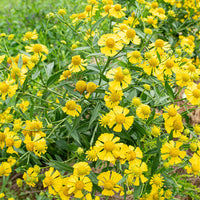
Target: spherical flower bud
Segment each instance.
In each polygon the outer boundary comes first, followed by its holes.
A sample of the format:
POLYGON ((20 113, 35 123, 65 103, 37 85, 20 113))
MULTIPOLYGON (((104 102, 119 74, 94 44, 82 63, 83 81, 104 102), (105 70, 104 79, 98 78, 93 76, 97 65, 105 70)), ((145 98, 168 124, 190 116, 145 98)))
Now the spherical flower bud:
POLYGON ((83 148, 79 147, 78 148, 76 152, 80 155, 84 153, 84 152, 83 148))
POLYGON ((197 144, 193 142, 193 143, 190 144, 190 147, 191 151, 196 151, 197 149, 197 144))
POLYGON ((16 181, 16 182, 18 186, 18 187, 22 187, 23 182, 22 179, 18 178, 16 181))
POLYGON ((150 85, 146 84, 143 85, 145 89, 149 91, 150 89, 150 85))
POLYGON ((184 132, 184 134, 189 135, 190 134, 190 130, 189 129, 185 129, 184 132))

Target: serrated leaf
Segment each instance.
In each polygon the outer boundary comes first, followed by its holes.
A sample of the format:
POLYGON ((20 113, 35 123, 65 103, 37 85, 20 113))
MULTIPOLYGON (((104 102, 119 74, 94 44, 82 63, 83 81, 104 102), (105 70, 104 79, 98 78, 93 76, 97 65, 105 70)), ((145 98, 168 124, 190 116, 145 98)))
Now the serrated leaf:
POLYGON ((46 163, 51 166, 52 166, 58 170, 64 170, 66 172, 73 172, 73 168, 69 165, 65 163, 57 161, 53 161, 53 159, 50 163, 46 163))
POLYGON ((79 47, 74 50, 77 50, 82 51, 83 50, 92 49, 88 46, 84 47, 79 47))
POLYGON ((50 63, 47 65, 47 75, 49 78, 51 74, 54 66, 54 62, 50 63))
POLYGON ((37 68, 36 72, 33 74, 32 75, 32 79, 34 80, 39 76, 40 72, 41 71, 37 68))

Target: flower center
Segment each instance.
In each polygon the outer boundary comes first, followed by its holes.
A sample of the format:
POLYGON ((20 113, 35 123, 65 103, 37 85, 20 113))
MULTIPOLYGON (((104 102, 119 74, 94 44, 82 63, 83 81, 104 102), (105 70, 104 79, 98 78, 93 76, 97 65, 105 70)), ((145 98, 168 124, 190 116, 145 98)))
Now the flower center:
POLYGON ((170 69, 174 66, 174 62, 171 60, 167 60, 165 64, 166 67, 170 69))
POLYGON ((149 115, 151 111, 150 110, 149 106, 147 105, 143 105, 142 108, 142 113, 145 115, 149 115))
POLYGON ((120 114, 116 115, 115 119, 117 124, 123 124, 125 121, 125 115, 123 114, 120 114))
POLYGON ((104 5, 104 11, 108 13, 111 8, 111 6, 110 5, 106 5, 105 7, 104 5))
POLYGON ((134 51, 133 53, 132 51, 132 56, 135 58, 139 58, 141 55, 142 54, 138 51, 134 51))
POLYGON ((75 65, 80 65, 81 63, 81 59, 79 55, 75 56, 73 56, 72 59, 72 64, 75 65))
POLYGON ((69 190, 69 187, 65 186, 63 189, 63 193, 65 196, 69 196, 69 192, 68 194, 69 190))
POLYGON ((183 82, 187 82, 190 78, 190 76, 188 74, 184 73, 183 75, 182 73, 182 78, 183 82))
POLYGON ((44 184, 47 186, 49 186, 53 185, 53 178, 51 177, 46 177, 44 180, 44 184))
POLYGON ((179 149, 177 148, 173 148, 171 149, 169 154, 171 155, 169 156, 176 157, 179 155, 179 149))
POLYGON ((9 87, 9 85, 4 82, 3 81, 0 85, 0 89, 2 93, 6 93, 8 91, 9 87))
POLYGON ((130 155, 129 159, 130 161, 135 160, 136 156, 136 153, 133 151, 129 151, 129 157, 130 155))
POLYGON ((162 179, 158 177, 157 177, 153 179, 153 184, 157 185, 157 186, 161 185, 162 181, 162 179))
POLYGON ((114 148, 114 143, 112 141, 108 141, 104 143, 104 149, 109 152, 111 152, 114 148))
POLYGON ((200 170, 200 165, 197 163, 193 163, 192 166, 192 171, 195 172, 199 172, 200 170))
POLYGON ((35 44, 33 47, 33 51, 36 53, 38 53, 42 51, 42 45, 38 44, 35 44))
POLYGON ((68 70, 67 70, 63 72, 63 76, 66 78, 71 75, 71 72, 68 70))
POLYGON ((29 151, 33 151, 35 146, 35 143, 32 141, 28 142, 26 145, 26 149, 29 151))
POLYGON ((174 130, 181 130, 182 128, 182 121, 177 119, 175 121, 174 119, 173 126, 174 130))
POLYGON ((170 108, 168 111, 169 116, 172 117, 176 116, 177 112, 178 111, 174 108, 170 108))
POLYGON ((76 106, 76 105, 75 101, 71 100, 67 102, 65 106, 66 106, 68 110, 75 110, 76 106))
POLYGON ((87 5, 85 9, 86 12, 90 12, 92 8, 92 6, 91 5, 87 5))
POLYGON ((105 180, 104 187, 105 189, 109 190, 113 190, 114 186, 114 185, 113 181, 109 180, 107 180, 106 182, 105 180))
POLYGON ((195 98, 199 98, 200 96, 200 89, 195 89, 195 91, 194 89, 192 93, 195 98))
POLYGON ((127 38, 132 39, 135 37, 136 33, 134 29, 131 29, 127 30, 126 34, 127 38))
POLYGON ((154 9, 158 7, 158 3, 156 2, 152 2, 151 6, 153 7, 151 8, 155 8, 154 9))
POLYGON ((120 96, 117 92, 113 92, 110 97, 110 98, 112 102, 116 102, 120 100, 120 96))
POLYGON ((106 46, 110 48, 113 48, 115 45, 115 40, 111 38, 108 38, 106 41, 106 46))
POLYGON ((87 85, 87 91, 90 92, 94 92, 96 90, 97 86, 95 83, 91 82, 90 81, 87 85))
POLYGON ((6 144, 9 148, 10 147, 14 145, 14 140, 11 138, 10 138, 6 140, 6 144))
POLYGON ((159 39, 155 41, 155 47, 160 47, 160 48, 164 47, 164 41, 161 39, 159 39))
POLYGON ((75 188, 78 190, 82 190, 84 187, 84 183, 81 181, 77 181, 75 185, 75 188))
POLYGON ((123 24, 123 25, 120 26, 120 31, 123 31, 128 29, 128 27, 127 26, 123 24))
POLYGON ((149 24, 153 24, 154 22, 153 18, 148 18, 147 23, 149 24))
POLYGON ((76 84, 76 90, 81 93, 84 92, 85 88, 86 90, 87 85, 85 81, 80 80, 80 82, 79 80, 76 84))
POLYGON ((121 5, 120 4, 116 4, 114 7, 114 8, 116 11, 120 11, 121 9, 121 5))
POLYGON ((29 31, 29 33, 28 31, 25 35, 25 38, 30 39, 31 39, 31 38, 33 35, 33 33, 29 31))
POLYGON ((165 10, 162 8, 158 8, 157 11, 159 14, 165 14, 165 10))
POLYGON ((188 68, 189 71, 191 72, 195 72, 196 68, 194 65, 190 65, 188 68))
POLYGON ((117 71, 115 74, 114 78, 115 80, 120 82, 123 81, 125 76, 124 75, 121 71, 117 71))
POLYGON ((159 63, 159 62, 156 58, 152 58, 148 61, 150 66, 152 67, 156 67, 159 63))

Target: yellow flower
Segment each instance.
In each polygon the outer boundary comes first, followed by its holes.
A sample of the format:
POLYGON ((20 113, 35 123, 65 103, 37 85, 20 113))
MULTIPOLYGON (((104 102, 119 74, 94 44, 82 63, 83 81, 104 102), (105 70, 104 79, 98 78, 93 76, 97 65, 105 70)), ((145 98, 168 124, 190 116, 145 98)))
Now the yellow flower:
POLYGON ((134 97, 132 100, 132 104, 136 107, 138 107, 141 103, 141 101, 139 97, 134 97))
POLYGON ((0 56, 0 64, 4 61, 5 57, 5 55, 1 55, 3 56, 0 56))
POLYGON ((33 53, 39 56, 42 56, 42 60, 46 59, 46 56, 43 54, 42 53, 48 54, 49 52, 49 51, 45 45, 39 44, 31 44, 30 46, 26 46, 25 48, 27 53, 28 52, 35 52, 33 53))
POLYGON ((107 94, 104 96, 104 100, 106 104, 106 105, 108 108, 112 108, 116 106, 118 106, 118 105, 122 99, 123 93, 121 90, 114 90, 111 88, 109 88, 110 92, 104 92, 107 94))
POLYGON ((162 153, 161 158, 164 160, 169 159, 169 162, 167 162, 171 165, 178 164, 182 162, 182 160, 180 159, 182 159, 186 156, 186 152, 184 151, 180 151, 179 149, 182 145, 182 143, 177 141, 175 142, 171 140, 168 144, 168 142, 164 143, 164 144, 161 149, 161 155, 162 153))
POLYGON ((73 193, 75 198, 82 198, 84 196, 83 192, 86 191, 91 192, 92 190, 92 183, 90 179, 88 177, 84 176, 79 177, 75 175, 71 175, 68 179, 68 181, 67 186, 71 189, 69 189, 68 193, 71 194, 73 193))
POLYGON ((97 155, 97 151, 94 147, 90 147, 90 150, 86 151, 86 156, 87 154, 86 158, 90 161, 97 161, 97 157, 98 159, 97 155))
POLYGON ((155 17, 153 16, 146 16, 148 17, 143 19, 143 20, 148 23, 148 24, 154 26, 152 27, 157 28, 157 26, 158 20, 153 18, 155 17))
POLYGON ((159 136, 161 131, 160 127, 158 127, 154 125, 151 129, 151 134, 155 137, 159 136))
POLYGON ((0 177, 4 175, 5 176, 9 176, 12 171, 10 164, 6 162, 2 162, 0 166, 0 177))
POLYGON ((100 116, 99 122, 100 120, 100 125, 106 128, 106 126, 108 126, 110 119, 109 113, 108 113, 105 115, 100 116))
POLYGON ((115 34, 109 33, 111 34, 106 34, 102 35, 98 42, 99 47, 100 46, 104 46, 100 48, 101 52, 101 53, 105 54, 107 56, 111 56, 111 57, 117 54, 119 50, 121 50, 123 47, 122 41, 120 37, 116 34, 115 34))
POLYGON ((87 66, 86 62, 85 64, 84 61, 85 60, 81 59, 80 55, 77 55, 72 57, 72 61, 70 65, 68 67, 71 72, 75 72, 84 71, 85 69, 84 65, 85 66, 87 66))
POLYGON ((170 134, 173 129, 173 137, 178 138, 176 137, 180 137, 182 132, 183 132, 184 128, 181 115, 177 115, 174 119, 173 121, 165 121, 165 128, 167 132, 168 133, 170 134))
POLYGON ((91 168, 87 162, 79 162, 73 165, 74 170, 73 173, 73 174, 77 176, 82 176, 89 175, 91 170, 91 168))
POLYGON ((66 13, 66 9, 65 8, 63 9, 59 9, 58 11, 58 15, 64 16, 66 13))
POLYGON ((151 35, 153 32, 151 29, 147 28, 145 28, 144 31, 145 34, 147 34, 151 35))
POLYGON ((59 195, 62 200, 69 200, 71 196, 71 194, 69 192, 70 187, 66 184, 68 184, 69 177, 65 178, 63 178, 62 181, 62 185, 58 192, 59 195))
POLYGON ((24 181, 25 179, 26 184, 32 187, 36 187, 35 186, 38 181, 38 175, 37 171, 33 170, 35 169, 31 167, 26 171, 28 172, 24 172, 23 177, 24 181))
POLYGON ((172 105, 170 105, 166 107, 164 107, 164 111, 168 111, 164 113, 163 112, 163 117, 165 121, 169 122, 169 123, 174 121, 178 115, 179 116, 181 115, 177 112, 179 108, 179 106, 171 104, 172 105))
POLYGON ((127 53, 127 57, 129 58, 129 62, 133 64, 140 63, 142 62, 142 57, 140 52, 138 51, 135 51, 127 53))
POLYGON ((187 88, 185 90, 186 97, 191 104, 194 105, 200 105, 200 84, 196 85, 198 84, 192 83, 191 85, 187 86, 187 88))
MULTIPOLYGON (((4 132, 0 132, 0 148, 3 149, 5 145, 6 133, 5 131, 4 132)), ((6 130, 6 129, 5 129, 6 130)))
POLYGON ((156 8, 152 14, 155 16, 156 16, 162 20, 164 20, 168 17, 165 15, 165 10, 162 8, 156 8))
POLYGON ((199 166, 200 160, 200 156, 198 156, 195 152, 193 156, 189 161, 191 164, 190 168, 189 166, 186 166, 185 169, 186 169, 188 174, 194 173, 192 174, 197 175, 199 175, 200 173, 200 164, 199 166))
POLYGON ((87 83, 86 91, 87 89, 88 94, 85 95, 86 98, 89 98, 90 94, 95 91, 98 86, 99 88, 99 86, 92 82, 91 82, 87 83))
POLYGON ((188 86, 190 84, 191 84, 192 81, 190 76, 186 70, 178 70, 176 73, 176 84, 181 87, 188 86))
POLYGON ((76 84, 76 90, 82 94, 86 89, 87 87, 87 83, 84 81, 83 80, 79 80, 76 84))
POLYGON ((58 191, 59 191, 62 185, 62 180, 60 176, 61 176, 59 172, 56 170, 54 173, 54 168, 52 167, 51 166, 49 170, 45 172, 45 177, 43 181, 43 185, 44 187, 48 187, 49 194, 51 194, 56 195, 58 191))
POLYGON ((115 159, 116 160, 113 154, 113 150, 114 151, 118 149, 118 144, 117 142, 121 139, 118 137, 114 137, 114 134, 104 133, 103 135, 102 133, 96 142, 95 145, 95 150, 97 150, 97 155, 99 158, 100 159, 106 161, 110 161, 111 163, 115 163, 115 159))
POLYGON ((195 124, 194 128, 193 126, 194 132, 195 134, 200 135, 200 124, 195 124))
POLYGON ((141 41, 140 39, 136 34, 135 30, 131 28, 130 29, 123 31, 125 32, 120 32, 118 33, 121 38, 122 38, 123 42, 123 43, 128 44, 131 42, 134 44, 139 45, 141 41))
POLYGON ((41 121, 39 121, 38 117, 37 120, 31 120, 33 121, 27 120, 26 119, 26 123, 23 131, 22 132, 26 138, 27 133, 30 136, 34 136, 35 138, 36 134, 38 134, 42 137, 45 137, 46 135, 45 133, 40 130, 43 128, 43 125, 41 121))
POLYGON ((22 142, 18 136, 17 136, 15 132, 9 131, 9 128, 8 128, 5 141, 6 143, 6 147, 8 147, 6 152, 11 154, 15 153, 18 154, 14 149, 13 147, 18 148, 21 146, 21 142, 22 142))
POLYGON ((88 193, 83 199, 83 200, 100 200, 100 197, 99 196, 95 196, 95 198, 93 199, 90 193, 88 193))
POLYGON ((151 186, 152 184, 152 189, 155 190, 156 190, 162 187, 164 183, 163 182, 163 177, 161 177, 161 174, 153 174, 155 175, 151 178, 150 183, 151 186))
POLYGON ((144 72, 148 74, 148 75, 155 74, 156 71, 158 66, 159 66, 159 61, 156 57, 152 57, 154 58, 151 58, 147 61, 146 61, 142 64, 139 66, 143 67, 144 72))
POLYGON ((80 105, 76 104, 77 103, 73 100, 70 100, 66 102, 65 107, 62 108, 62 109, 65 113, 74 117, 77 116, 79 116, 80 112, 81 114, 82 109, 80 105))
POLYGON ((28 102, 30 101, 24 101, 22 98, 22 101, 19 105, 19 106, 23 113, 28 110, 28 107, 30 103, 28 102))
POLYGON ((128 149, 125 155, 126 157, 127 162, 128 160, 129 166, 132 165, 136 164, 140 164, 142 157, 143 159, 143 154, 140 148, 138 147, 136 147, 136 148, 130 145, 129 144, 128 149))
POLYGON ((140 106, 136 109, 136 113, 138 117, 142 119, 146 119, 150 117, 149 116, 151 112, 151 110, 149 106, 144 104, 143 104, 139 105, 140 106))
POLYGON ((5 194, 4 193, 0 193, 0 198, 6 197, 5 196, 5 194))
POLYGON ((8 79, 6 81, 2 82, 0 82, 0 94, 2 99, 5 100, 6 100, 6 95, 8 95, 10 97, 14 96, 16 92, 18 86, 16 84, 14 85, 13 86, 14 80, 9 80, 10 77, 8 77, 8 79))
POLYGON ((109 196, 113 196, 115 193, 116 191, 117 193, 121 190, 121 186, 117 184, 119 183, 118 182, 122 179, 122 176, 120 174, 113 171, 112 172, 108 171, 107 172, 103 172, 98 175, 97 179, 99 180, 98 185, 103 187, 102 195, 109 196))
POLYGON ((110 79, 114 79, 113 81, 109 82, 109 86, 114 90, 121 90, 128 87, 128 84, 132 83, 131 82, 131 76, 128 69, 121 70, 123 69, 121 67, 117 67, 116 69, 114 68, 108 71, 106 75, 107 78, 110 79))
POLYGON ((38 35, 36 29, 32 32, 30 31, 26 32, 23 38, 23 41, 32 40, 30 39, 37 40, 38 39, 38 35))
POLYGON ((67 70, 63 71, 62 75, 60 77, 59 81, 65 80, 70 77, 71 77, 71 74, 70 70, 67 70))
POLYGON ((109 12, 109 16, 111 16, 117 18, 121 18, 125 16, 124 10, 125 11, 126 11, 126 7, 122 8, 120 4, 115 4, 114 6, 113 4, 109 12))
POLYGON ((109 114, 110 118, 109 126, 110 128, 114 126, 115 123, 117 125, 112 129, 116 132, 121 132, 122 130, 122 124, 126 131, 127 130, 128 130, 133 123, 134 119, 134 118, 135 117, 131 116, 126 117, 126 116, 129 112, 130 111, 126 108, 124 108, 120 106, 117 106, 113 107, 113 111, 112 109, 109 114))
POLYGON ((128 181, 129 185, 133 185, 132 184, 136 186, 139 186, 140 182, 140 179, 142 183, 146 182, 148 179, 143 175, 143 171, 144 172, 148 171, 146 163, 145 163, 141 161, 132 165, 129 165, 129 169, 125 170, 125 174, 129 175, 128 176, 128 181))

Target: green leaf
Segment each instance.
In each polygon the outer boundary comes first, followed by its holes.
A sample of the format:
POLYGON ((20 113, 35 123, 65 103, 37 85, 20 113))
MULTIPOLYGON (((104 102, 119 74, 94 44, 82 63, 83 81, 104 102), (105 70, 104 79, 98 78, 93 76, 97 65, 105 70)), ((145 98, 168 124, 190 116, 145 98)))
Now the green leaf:
POLYGON ((49 86, 53 84, 53 83, 57 81, 62 73, 62 71, 60 71, 56 73, 49 77, 49 79, 47 81, 47 86, 49 86))
POLYGON ((41 71, 37 68, 36 72, 33 74, 32 75, 32 79, 34 80, 39 76, 40 72, 41 71))
POLYGON ((105 16, 102 18, 101 18, 92 26, 91 31, 91 32, 96 29, 98 25, 102 23, 107 17, 107 15, 105 16))
POLYGON ((54 66, 54 62, 52 62, 48 64, 47 67, 47 75, 49 78, 51 74, 54 66))
POLYGON ((96 106, 92 112, 91 118, 89 124, 89 129, 93 123, 98 116, 99 111, 101 107, 100 103, 99 104, 98 102, 96 106))
POLYGON ((144 184, 143 183, 142 184, 140 180, 140 185, 138 186, 134 186, 134 199, 135 199, 139 198, 142 194, 144 184))
POLYGON ((139 29, 135 28, 136 34, 143 38, 145 38, 145 34, 139 29))
POLYGON ((167 92, 167 93, 172 101, 173 103, 175 98, 174 93, 171 87, 168 83, 169 82, 165 81, 165 88, 167 92))
POLYGON ((159 51, 156 51, 159 62, 161 63, 161 58, 159 53, 157 52, 159 51))
POLYGON ((86 47, 79 47, 74 50, 77 50, 82 51, 83 50, 92 49, 88 46, 84 46, 86 47))
POLYGON ((20 70, 23 64, 23 60, 21 55, 20 54, 18 61, 18 68, 20 68, 20 70))
POLYGON ((50 163, 46 163, 49 165, 54 167, 55 169, 60 170, 64 170, 66 172, 73 172, 73 168, 69 165, 65 163, 57 161, 53 161, 53 159, 50 163))

